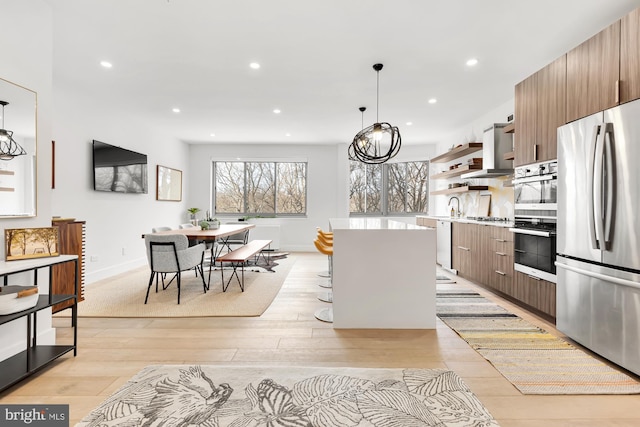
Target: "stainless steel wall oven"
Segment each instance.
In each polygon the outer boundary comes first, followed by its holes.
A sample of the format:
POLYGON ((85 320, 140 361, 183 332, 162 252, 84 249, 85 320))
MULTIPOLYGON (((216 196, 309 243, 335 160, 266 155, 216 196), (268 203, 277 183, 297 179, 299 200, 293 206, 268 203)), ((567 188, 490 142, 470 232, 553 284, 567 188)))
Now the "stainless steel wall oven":
POLYGON ((557 199, 557 161, 540 163, 516 168, 514 173, 515 219, 514 227, 510 229, 514 234, 514 269, 534 278, 541 279, 556 283, 556 269, 555 265, 556 251, 557 199))
POLYGON ((515 211, 552 211, 555 218, 557 207, 557 161, 545 162, 515 168, 513 181, 514 187, 515 211))

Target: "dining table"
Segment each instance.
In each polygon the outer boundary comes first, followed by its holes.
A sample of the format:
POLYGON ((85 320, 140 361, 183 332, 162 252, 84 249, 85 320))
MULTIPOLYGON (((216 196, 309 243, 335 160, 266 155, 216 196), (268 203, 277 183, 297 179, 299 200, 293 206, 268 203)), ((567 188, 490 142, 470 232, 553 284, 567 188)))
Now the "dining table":
MULTIPOLYGON (((218 242, 220 250, 225 246, 226 242, 229 237, 249 230, 255 227, 255 224, 251 223, 239 224, 241 223, 233 224, 220 224, 218 228, 212 229, 203 229, 197 226, 181 229, 168 230, 148 234, 160 235, 183 234, 190 240, 195 241, 211 243, 210 247, 211 253, 211 261, 209 266, 208 283, 210 283, 211 273, 212 268, 219 253, 215 251, 215 247, 214 242, 218 242)), ((145 234, 141 236, 144 238, 145 234)))

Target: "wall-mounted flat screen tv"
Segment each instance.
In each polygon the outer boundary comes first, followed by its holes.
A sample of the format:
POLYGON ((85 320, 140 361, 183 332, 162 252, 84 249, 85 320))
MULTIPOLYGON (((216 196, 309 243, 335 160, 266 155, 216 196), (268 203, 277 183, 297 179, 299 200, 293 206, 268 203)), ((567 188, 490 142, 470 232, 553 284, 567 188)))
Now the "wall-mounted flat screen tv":
POLYGON ((126 193, 148 193, 147 164, 147 155, 118 147, 95 140, 93 140, 93 158, 94 180, 94 190, 98 191, 102 191, 126 193))

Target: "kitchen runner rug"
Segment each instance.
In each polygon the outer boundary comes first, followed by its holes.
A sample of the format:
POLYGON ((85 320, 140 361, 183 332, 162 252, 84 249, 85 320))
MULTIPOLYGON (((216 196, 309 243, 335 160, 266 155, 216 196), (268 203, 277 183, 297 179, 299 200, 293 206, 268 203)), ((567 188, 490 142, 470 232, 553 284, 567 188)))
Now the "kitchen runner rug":
POLYGON ((78 427, 101 426, 188 426, 218 427, 279 426, 303 427, 312 426, 342 426, 346 427, 367 426, 450 426, 463 427, 467 426, 490 427, 498 425, 486 408, 454 372, 440 369, 380 369, 272 367, 246 367, 185 365, 151 365, 143 369, 78 423, 78 427))
MULTIPOLYGON (((210 289, 204 294, 201 278, 195 276, 193 271, 182 272, 181 289, 181 303, 177 305, 177 290, 175 280, 164 291, 160 285, 157 294, 153 285, 146 305, 144 302, 150 274, 148 266, 143 267, 97 282, 89 284, 85 287, 85 300, 78 304, 78 317, 127 317, 131 318, 184 317, 259 316, 269 307, 279 291, 295 261, 296 257, 283 255, 273 259, 269 265, 258 264, 245 267, 245 290, 241 291, 235 277, 231 282, 226 292, 222 292, 221 273, 218 269, 211 272, 210 289)), ((55 316, 69 316, 69 310, 64 310, 55 316)), ((230 277, 230 271, 225 270, 225 281, 230 277)), ((209 276, 206 268, 205 277, 209 276)))
POLYGON ((448 284, 452 284, 457 282, 445 274, 438 274, 437 273, 436 278, 437 283, 448 284))
POLYGON ((508 380, 524 394, 640 394, 640 382, 635 378, 604 363, 582 350, 513 314, 475 292, 464 289, 439 289, 437 293, 437 313, 441 320, 451 328, 473 348, 486 359, 508 380))

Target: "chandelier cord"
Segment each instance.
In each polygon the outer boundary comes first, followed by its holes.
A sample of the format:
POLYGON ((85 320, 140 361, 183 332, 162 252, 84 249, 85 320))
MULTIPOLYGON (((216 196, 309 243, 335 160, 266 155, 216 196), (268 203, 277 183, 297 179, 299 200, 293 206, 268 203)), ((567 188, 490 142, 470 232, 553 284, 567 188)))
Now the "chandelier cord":
POLYGON ((377 89, 376 91, 377 95, 376 104, 376 122, 379 123, 379 70, 377 70, 377 89))

